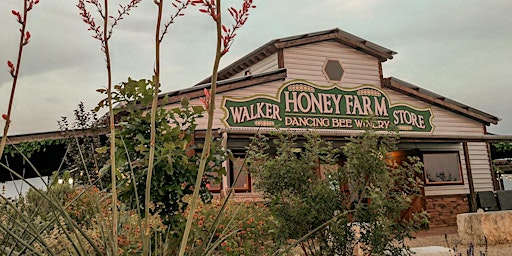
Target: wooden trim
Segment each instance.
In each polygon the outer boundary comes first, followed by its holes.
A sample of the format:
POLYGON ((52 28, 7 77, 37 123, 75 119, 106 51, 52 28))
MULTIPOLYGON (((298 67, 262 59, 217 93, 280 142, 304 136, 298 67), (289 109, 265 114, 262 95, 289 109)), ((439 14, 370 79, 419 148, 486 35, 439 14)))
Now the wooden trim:
MULTIPOLYGON (((512 135, 483 135, 485 134, 477 135, 442 135, 418 133, 417 134, 411 133, 399 133, 401 142, 461 142, 465 141, 470 142, 489 142, 512 141, 512 135)), ((296 134, 306 133, 311 132, 311 130, 300 128, 282 128, 278 129, 266 127, 246 127, 242 128, 234 127, 230 127, 226 128, 219 128, 219 132, 226 132, 232 135, 246 135, 250 136, 257 133, 268 134, 278 131, 285 131, 296 134)), ((334 130, 318 129, 314 131, 322 136, 326 136, 336 138, 350 138, 350 136, 356 136, 362 134, 363 130, 334 130)), ((388 133, 384 131, 378 131, 377 134, 387 135, 388 133)))
POLYGON ((277 50, 277 54, 278 68, 284 68, 285 64, 284 63, 284 52, 282 48, 281 48, 277 50))
POLYGON ((438 98, 427 95, 421 92, 423 90, 418 87, 414 89, 402 85, 398 82, 396 82, 389 78, 384 79, 383 87, 389 88, 396 91, 400 92, 406 95, 414 97, 426 102, 440 107, 465 116, 487 124, 497 124, 498 120, 488 117, 484 116, 473 111, 472 112, 470 107, 466 109, 447 102, 445 98, 438 98))
MULTIPOLYGON (((227 79, 237 73, 233 73, 233 70, 239 66, 245 64, 249 67, 257 63, 261 60, 272 55, 277 50, 274 46, 274 42, 277 40, 272 40, 253 51, 244 56, 238 60, 229 65, 218 72, 218 78, 223 77, 221 78, 227 79)), ((196 84, 196 86, 201 85, 207 83, 211 83, 211 76, 210 76, 196 84)))
MULTIPOLYGON (((235 81, 228 83, 223 84, 219 84, 217 88, 217 93, 220 93, 233 90, 239 89, 273 81, 285 79, 287 75, 286 70, 282 70, 278 73, 262 76, 250 76, 244 77, 244 79, 240 81, 235 81)), ((203 86, 198 86, 190 88, 193 90, 185 90, 184 92, 180 92, 180 91, 170 94, 174 96, 168 97, 167 102, 163 102, 163 96, 158 101, 158 105, 165 104, 170 104, 178 102, 185 96, 189 97, 190 99, 197 98, 204 96, 203 88, 208 88, 203 86)))
POLYGON ((465 162, 467 173, 468 183, 470 192, 469 196, 470 204, 470 211, 475 213, 477 205, 473 179, 471 165, 469 153, 468 143, 467 142, 463 142, 463 149, 465 158, 465 162))
POLYGON ((337 38, 337 34, 335 33, 331 33, 327 34, 314 36, 309 36, 298 39, 287 41, 282 42, 278 42, 275 44, 276 48, 286 48, 308 44, 323 41, 329 40, 337 38))
POLYGON ((7 145, 23 143, 23 142, 36 141, 63 139, 70 137, 75 137, 96 136, 105 135, 110 132, 110 128, 99 128, 95 129, 75 130, 68 130, 67 132, 61 131, 55 131, 49 132, 20 135, 8 136, 7 145))
POLYGON ((457 160, 460 178, 460 181, 434 181, 430 182, 426 176, 427 176, 427 171, 424 165, 425 185, 428 186, 435 186, 456 185, 464 185, 464 175, 463 175, 461 162, 460 155, 459 151, 443 151, 445 150, 437 151, 421 151, 420 149, 421 155, 421 159, 425 166, 425 162, 424 157, 425 155, 434 154, 456 154, 457 156, 457 160))
POLYGON ((281 42, 278 42, 275 44, 276 48, 286 48, 298 46, 322 41, 333 40, 339 43, 344 44, 350 47, 361 51, 378 58, 382 61, 385 61, 389 59, 392 59, 392 55, 372 49, 366 45, 366 41, 358 42, 344 36, 337 32, 335 33, 325 34, 323 35, 311 36, 293 40, 281 42))
POLYGON ((382 63, 380 60, 378 64, 379 69, 380 85, 381 88, 385 87, 384 86, 384 81, 383 72, 382 63))

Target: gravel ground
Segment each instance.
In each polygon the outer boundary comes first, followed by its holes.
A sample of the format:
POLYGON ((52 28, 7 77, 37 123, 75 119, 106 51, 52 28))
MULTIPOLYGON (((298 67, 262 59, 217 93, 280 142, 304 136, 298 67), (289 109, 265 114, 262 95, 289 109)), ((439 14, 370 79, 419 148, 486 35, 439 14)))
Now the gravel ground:
MULTIPOLYGON (((440 228, 434 228, 427 230, 421 231, 415 234, 416 239, 407 242, 408 245, 412 247, 439 246, 447 247, 451 248, 454 256, 459 254, 464 256, 468 255, 467 251, 470 245, 466 244, 461 244, 457 231, 457 227, 444 227, 440 228)), ((512 244, 503 244, 501 245, 489 245, 488 247, 475 245, 474 250, 474 256, 511 256, 512 254, 512 244)))

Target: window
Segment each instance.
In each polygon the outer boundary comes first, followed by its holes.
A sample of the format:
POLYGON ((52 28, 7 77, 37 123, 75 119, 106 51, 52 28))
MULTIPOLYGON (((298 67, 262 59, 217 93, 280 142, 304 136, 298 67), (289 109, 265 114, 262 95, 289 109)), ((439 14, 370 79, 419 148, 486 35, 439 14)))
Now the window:
POLYGON ((234 188, 236 192, 251 192, 251 187, 252 187, 250 174, 248 173, 248 169, 246 165, 244 163, 244 159, 242 158, 236 158, 232 161, 230 161, 230 174, 229 174, 231 187, 234 188), (238 179, 236 181, 236 179, 238 175, 238 179), (243 164, 243 169, 242 167, 243 164))
POLYGON ((222 188, 222 182, 221 180, 217 181, 215 180, 219 174, 211 172, 213 173, 206 173, 205 177, 206 176, 209 178, 207 183, 206 186, 210 192, 220 192, 222 188))
POLYGON ((423 159, 425 174, 425 180, 427 185, 433 185, 456 184, 463 184, 463 180, 461 167, 459 153, 457 152, 437 152, 435 153, 423 153, 423 159))

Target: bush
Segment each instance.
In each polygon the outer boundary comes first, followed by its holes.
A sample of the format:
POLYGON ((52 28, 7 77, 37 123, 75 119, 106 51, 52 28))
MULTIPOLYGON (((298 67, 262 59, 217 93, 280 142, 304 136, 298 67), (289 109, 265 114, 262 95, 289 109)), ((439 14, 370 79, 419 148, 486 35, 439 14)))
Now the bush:
POLYGON ((193 246, 189 251, 194 255, 201 255, 205 254, 207 250, 212 249, 212 255, 270 255, 277 250, 277 243, 274 242, 275 228, 275 222, 267 206, 260 202, 236 202, 232 200, 228 201, 223 212, 218 215, 222 207, 222 201, 216 200, 210 204, 203 204, 197 208, 194 214, 194 223, 192 235, 190 239, 193 246))
POLYGON ((422 183, 416 174, 421 172, 422 165, 418 159, 409 158, 410 163, 397 164, 389 153, 396 151, 397 139, 394 135, 380 135, 372 130, 367 130, 359 136, 350 140, 342 149, 345 157, 343 167, 338 167, 342 157, 337 149, 314 134, 306 134, 302 150, 298 153, 299 142, 296 136, 284 133, 274 134, 275 154, 271 154, 268 137, 261 135, 256 136, 250 146, 249 155, 250 170, 257 180, 256 186, 264 192, 265 197, 271 200, 270 209, 277 222, 277 232, 282 242, 292 239, 298 242, 306 255, 351 255, 359 249, 370 255, 399 255, 408 254, 408 248, 402 244, 404 239, 411 237, 411 232, 426 221, 426 215, 422 213, 415 214, 412 219, 402 218, 403 212, 408 209, 414 197, 421 196, 420 191, 422 183), (318 176, 323 169, 324 180, 318 176))
MULTIPOLYGON (((202 145, 195 145, 196 119, 202 117, 205 110, 202 106, 190 106, 187 98, 183 98, 180 107, 169 109, 159 106, 156 113, 156 129, 154 166, 150 190, 151 200, 154 204, 152 208, 152 213, 158 213, 170 230, 177 229, 188 203, 182 199, 192 193, 199 167, 200 153, 202 145)), ((150 109, 151 102, 154 89, 149 81, 144 79, 138 80, 129 79, 128 81, 116 86, 113 95, 115 104, 122 104, 123 108, 116 109, 121 119, 119 123, 120 128, 119 135, 116 139, 116 163, 119 182, 118 190, 120 200, 132 209, 139 210, 143 214, 147 174, 150 155, 149 150, 151 141, 150 130, 151 118, 145 109, 150 109)), ((209 156, 206 174, 200 188, 200 195, 204 202, 208 202, 212 197, 205 185, 213 179, 219 179, 225 171, 221 164, 228 155, 227 151, 220 146, 220 141, 214 140, 209 156)), ((110 164, 103 170, 108 178, 110 164)), ((99 106, 106 104, 104 99, 99 106)), ((100 150, 107 151, 106 147, 100 150)), ((162 99, 164 103, 167 99, 162 99)))

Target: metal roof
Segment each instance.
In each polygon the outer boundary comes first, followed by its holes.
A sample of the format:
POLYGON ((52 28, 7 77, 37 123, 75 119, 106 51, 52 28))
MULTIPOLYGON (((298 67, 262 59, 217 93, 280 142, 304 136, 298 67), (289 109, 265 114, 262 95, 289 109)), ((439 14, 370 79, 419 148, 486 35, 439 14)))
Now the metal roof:
POLYGON ((393 77, 384 79, 383 86, 384 87, 394 90, 419 99, 440 107, 484 123, 488 125, 491 124, 497 124, 501 119, 495 116, 471 107, 456 101, 409 83, 393 77))

